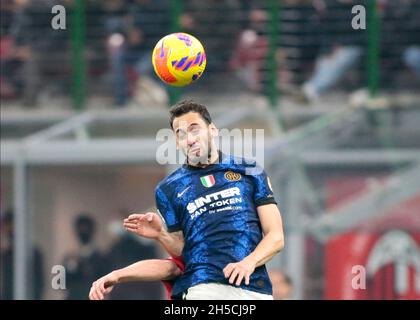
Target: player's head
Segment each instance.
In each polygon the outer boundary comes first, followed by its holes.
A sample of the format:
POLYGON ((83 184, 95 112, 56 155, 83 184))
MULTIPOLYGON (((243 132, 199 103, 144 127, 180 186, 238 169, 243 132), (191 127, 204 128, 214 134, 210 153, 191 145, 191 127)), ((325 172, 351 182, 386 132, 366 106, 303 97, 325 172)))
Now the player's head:
POLYGON ((74 222, 74 226, 76 235, 81 244, 86 244, 90 243, 94 235, 95 229, 95 221, 90 216, 88 213, 80 213, 76 218, 74 222))
POLYGON ((283 272, 279 270, 272 270, 269 272, 269 276, 272 283, 273 291, 273 296, 274 300, 279 300, 288 299, 290 298, 292 293, 293 287, 291 279, 288 275, 283 272))
POLYGON ((171 127, 174 131, 176 138, 177 148, 181 149, 187 157, 189 163, 194 164, 207 163, 215 149, 214 139, 218 134, 218 130, 213 123, 210 115, 206 107, 191 100, 182 100, 170 109, 170 123, 171 127))

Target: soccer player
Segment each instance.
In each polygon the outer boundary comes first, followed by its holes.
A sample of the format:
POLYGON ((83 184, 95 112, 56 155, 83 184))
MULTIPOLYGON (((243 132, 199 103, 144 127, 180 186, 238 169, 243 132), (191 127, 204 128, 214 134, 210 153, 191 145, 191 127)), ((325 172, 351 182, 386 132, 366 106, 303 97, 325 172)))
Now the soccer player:
POLYGON ((180 299, 273 299, 271 282, 264 264, 284 247, 284 239, 281 215, 275 201, 270 181, 265 172, 254 162, 224 154, 218 151, 215 144, 215 137, 219 134, 206 107, 190 100, 178 102, 170 111, 170 124, 176 136, 176 144, 185 154, 187 158, 186 163, 159 183, 155 192, 157 207, 166 224, 166 229, 157 213, 135 214, 129 216, 124 222, 124 228, 141 236, 156 239, 174 257, 182 257, 186 267, 185 271, 175 282, 171 298, 180 299))
POLYGON ((152 259, 139 261, 124 268, 113 271, 93 282, 89 294, 90 300, 103 300, 113 289, 115 285, 122 283, 136 281, 162 281, 167 292, 168 298, 170 301, 173 287, 173 280, 177 277, 181 275, 185 267, 182 259, 172 258, 166 259, 152 259))

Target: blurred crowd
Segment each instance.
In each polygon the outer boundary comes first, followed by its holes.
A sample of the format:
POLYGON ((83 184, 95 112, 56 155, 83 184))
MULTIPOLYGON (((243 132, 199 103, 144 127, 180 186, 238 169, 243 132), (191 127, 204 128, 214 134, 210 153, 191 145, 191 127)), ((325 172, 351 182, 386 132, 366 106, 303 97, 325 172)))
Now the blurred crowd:
MULTIPOLYGON (((116 106, 124 106, 132 99, 141 98, 156 91, 156 97, 165 90, 152 74, 151 53, 156 41, 173 30, 180 30, 197 36, 205 46, 208 58, 206 76, 217 80, 221 75, 228 74, 239 87, 255 92, 263 93, 267 82, 268 56, 270 44, 269 34, 270 12, 259 0, 211 0, 203 1, 183 0, 181 14, 175 17, 174 2, 167 0, 85 0, 84 30, 87 39, 83 42, 87 83, 90 92, 95 92, 97 84, 104 83, 112 94, 116 106)), ((282 90, 296 89, 304 100, 315 100, 347 78, 347 85, 366 83, 361 75, 366 73, 353 71, 367 68, 363 63, 367 48, 367 30, 352 30, 352 6, 362 3, 366 5, 367 1, 340 0, 283 0, 279 18, 278 29, 280 34, 276 51, 277 76, 282 90)), ((69 95, 72 82, 72 72, 75 63, 72 59, 72 40, 74 0, 1 0, 0 95, 2 99, 21 99, 24 106, 37 106, 41 95, 69 95), (51 26, 51 7, 60 3, 67 9, 67 30, 54 30, 51 26)), ((377 8, 380 19, 381 80, 393 87, 398 80, 397 71, 408 70, 414 80, 420 78, 420 3, 416 0, 377 0, 377 8)))
MULTIPOLYGON (((109 232, 115 239, 106 250, 99 249, 97 234, 98 223, 89 212, 81 212, 75 218, 71 227, 77 246, 66 253, 61 261, 57 262, 65 268, 65 287, 60 291, 64 294, 62 298, 70 300, 84 300, 88 299, 89 290, 92 283, 110 271, 124 267, 140 260, 157 258, 157 247, 151 240, 143 239, 123 230, 122 217, 109 223, 109 232)), ((1 228, 0 273, 0 300, 9 300, 14 298, 14 216, 13 211, 7 210, 1 217, 0 224, 1 228)), ((29 252, 28 276, 27 280, 29 299, 45 299, 48 289, 50 267, 46 266, 47 252, 43 252, 38 246, 34 245, 29 252)), ((146 299, 162 299, 162 288, 158 282, 132 282, 117 286, 110 295, 109 299, 117 300, 146 299)), ((121 212, 125 217, 126 212, 121 212)))
MULTIPOLYGON (((125 231, 121 220, 127 216, 127 211, 121 211, 119 215, 108 222, 108 231, 114 238, 110 246, 105 250, 99 248, 97 236, 98 223, 89 212, 80 212, 74 219, 71 227, 73 236, 78 246, 66 253, 60 263, 66 270, 65 279, 65 287, 61 291, 65 294, 61 297, 68 300, 87 300, 91 284, 98 279, 111 271, 122 268, 142 260, 158 258, 157 247, 153 240, 146 239, 125 231)), ((12 210, 7 210, 1 215, 0 226, 1 235, 0 260, 0 300, 10 300, 14 298, 14 214, 12 210)), ((45 260, 46 253, 34 244, 29 251, 28 277, 27 282, 30 287, 28 298, 37 300, 45 299, 48 289, 49 275, 45 260)), ((127 282, 116 286, 107 298, 111 300, 151 300, 163 299, 162 293, 163 285, 157 282, 127 282)), ((269 274, 273 287, 273 296, 275 300, 289 299, 292 297, 293 285, 290 277, 279 269, 271 269, 269 274)))

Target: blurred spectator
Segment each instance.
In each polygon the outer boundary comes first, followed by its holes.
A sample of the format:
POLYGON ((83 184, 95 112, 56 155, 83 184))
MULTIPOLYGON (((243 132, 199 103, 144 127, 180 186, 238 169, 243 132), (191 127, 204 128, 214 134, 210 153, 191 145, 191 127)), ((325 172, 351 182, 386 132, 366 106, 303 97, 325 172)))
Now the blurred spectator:
MULTIPOLYGON (((129 214, 122 210, 120 216, 116 219, 110 222, 109 226, 109 230, 116 239, 111 246, 107 254, 107 270, 101 276, 113 270, 122 268, 141 260, 157 258, 155 243, 152 240, 143 238, 126 231, 123 227, 123 220, 129 214)), ((110 294, 108 299, 115 300, 152 300, 161 298, 161 287, 159 283, 153 282, 130 282, 117 285, 110 294)))
POLYGON ((381 18, 381 68, 383 76, 382 78, 383 82, 394 87, 399 84, 396 76, 399 70, 403 69, 402 63, 414 72, 418 79, 420 79, 420 2, 413 0, 384 0, 380 8, 381 18))
POLYGON ((19 87, 18 79, 16 76, 16 70, 18 69, 20 60, 16 58, 13 49, 14 41, 11 33, 13 22, 16 16, 17 6, 14 0, 4 0, 2 4, 0 13, 1 17, 0 22, 0 98, 13 98, 18 95, 19 87))
MULTIPOLYGON (((325 52, 316 60, 314 74, 302 85, 302 95, 306 101, 315 101, 323 94, 334 87, 339 81, 355 67, 364 53, 367 45, 367 36, 365 30, 355 30, 351 28, 352 15, 351 8, 360 2, 352 0, 323 0, 325 8, 321 14, 321 19, 322 44, 325 52)), ((385 84, 394 86, 398 73, 402 68, 401 61, 420 77, 420 9, 414 0, 399 0, 393 1, 385 0, 378 3, 377 10, 381 20, 380 47, 380 57, 381 81, 385 84)))
POLYGON ((127 14, 127 10, 128 2, 127 0, 116 0, 112 1, 103 1, 104 19, 104 23, 105 33, 108 35, 118 32, 123 32, 125 27, 125 18, 127 14))
POLYGON ((273 291, 273 296, 274 300, 279 300, 290 299, 292 295, 293 287, 293 285, 290 277, 283 272, 279 270, 272 270, 269 272, 269 276, 272 283, 273 291))
MULTIPOLYGON (((7 210, 2 217, 1 222, 1 242, 0 240, 1 248, 1 256, 0 260, 1 264, 0 273, 0 300, 10 300, 14 298, 14 249, 14 214, 12 210, 7 210)), ((28 283, 30 288, 29 293, 29 299, 35 299, 37 300, 42 299, 42 294, 44 286, 43 256, 39 248, 33 247, 30 258, 28 283)))
POLYGON ((404 52, 403 61, 404 59, 405 64, 412 69, 415 73, 418 79, 420 79, 420 46, 413 46, 415 45, 408 47, 404 52))
POLYGON ((15 6, 15 1, 13 0, 3 0, 2 2, 0 16, 0 34, 2 37, 8 35, 9 33, 13 18, 13 14, 15 6))
POLYGON ((39 94, 43 89, 55 87, 57 90, 57 84, 62 85, 58 89, 64 91, 65 83, 61 82, 57 82, 57 76, 66 71, 69 65, 68 34, 65 30, 58 31, 51 28, 51 8, 55 5, 60 3, 60 1, 50 0, 39 0, 35 1, 23 0, 16 0, 17 6, 17 10, 13 25, 12 35, 14 39, 14 56, 22 61, 23 97, 23 104, 27 106, 35 106, 38 102, 39 94))
POLYGON ((120 10, 118 15, 108 17, 107 29, 109 33, 108 44, 110 57, 112 78, 115 84, 114 88, 115 92, 115 101, 118 106, 122 106, 126 104, 128 99, 133 93, 136 87, 136 82, 143 77, 149 78, 152 74, 153 68, 151 61, 151 54, 154 46, 161 37, 169 32, 169 3, 165 1, 139 0, 135 0, 129 5, 124 6, 125 11, 120 10))
POLYGON ((320 95, 326 92, 339 82, 348 71, 352 69, 359 60, 363 52, 362 47, 364 44, 364 38, 365 34, 364 30, 355 30, 351 28, 352 14, 352 7, 360 2, 353 0, 324 0, 325 6, 323 12, 320 12, 321 16, 321 24, 323 36, 323 53, 316 59, 314 71, 310 79, 305 82, 302 87, 303 96, 306 100, 313 101, 318 99, 320 95))
POLYGON ((79 247, 77 251, 66 255, 63 262, 66 272, 67 300, 75 300, 88 299, 90 284, 98 278, 104 273, 104 258, 97 248, 94 239, 96 226, 95 222, 88 213, 82 213, 76 217, 73 225, 75 234, 77 238, 79 247))
POLYGON ((241 32, 239 36, 234 50, 229 63, 230 69, 235 72, 239 80, 245 84, 247 88, 253 91, 261 91, 262 87, 262 74, 268 51, 269 42, 266 33, 266 26, 268 13, 264 10, 259 8, 252 8, 249 13, 249 24, 246 29, 241 32))
MULTIPOLYGON (((90 85, 95 84, 95 81, 90 81, 90 76, 96 77, 101 76, 106 74, 108 65, 108 59, 106 49, 106 40, 107 32, 106 28, 107 24, 106 16, 104 7, 110 3, 119 2, 116 1, 86 0, 85 1, 85 33, 86 41, 84 42, 85 48, 86 67, 88 80, 87 84, 90 85)), ((74 0, 66 0, 73 4, 74 0)), ((68 5, 67 8, 72 8, 72 5, 68 5)), ((72 13, 68 11, 68 15, 72 13)))
POLYGON ((227 71, 227 65, 234 49, 235 41, 240 32, 241 21, 240 2, 236 0, 218 0, 200 1, 190 0, 184 2, 184 12, 180 17, 181 29, 185 32, 190 33, 198 38, 202 42, 206 52, 207 60, 206 73, 208 78, 217 72, 220 75, 227 71))
MULTIPOLYGON (((276 51, 276 57, 278 69, 277 72, 282 89, 293 84, 296 80, 296 75, 300 77, 304 74, 306 67, 305 61, 308 60, 312 62, 318 48, 317 44, 318 42, 314 36, 316 34, 318 18, 316 9, 312 0, 288 0, 281 2, 282 9, 279 18, 280 45, 276 51)), ((264 91, 264 86, 267 82, 267 72, 268 68, 267 61, 269 49, 269 28, 271 21, 270 12, 262 8, 259 2, 251 2, 247 16, 247 24, 236 42, 235 50, 230 60, 230 67, 236 74, 239 79, 246 85, 247 89, 259 92, 264 91)))
POLYGON ((279 85, 281 89, 286 91, 291 90, 294 86, 302 84, 310 70, 313 66, 313 62, 319 53, 322 33, 320 27, 322 15, 325 10, 324 3, 320 0, 284 0, 282 4, 280 19, 280 36, 279 47, 276 53, 276 57, 278 68, 278 75, 279 85))

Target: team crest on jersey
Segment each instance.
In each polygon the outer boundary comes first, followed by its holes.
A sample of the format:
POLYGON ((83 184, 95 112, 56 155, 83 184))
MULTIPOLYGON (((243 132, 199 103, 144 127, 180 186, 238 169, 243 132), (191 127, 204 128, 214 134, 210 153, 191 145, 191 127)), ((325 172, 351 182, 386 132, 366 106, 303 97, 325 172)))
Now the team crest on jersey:
POLYGON ((224 178, 230 181, 239 181, 241 178, 241 174, 235 172, 229 171, 228 171, 224 174, 224 178))
POLYGON ((203 186, 208 188, 212 187, 215 183, 215 179, 213 175, 206 175, 208 176, 200 177, 200 180, 203 186))

